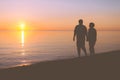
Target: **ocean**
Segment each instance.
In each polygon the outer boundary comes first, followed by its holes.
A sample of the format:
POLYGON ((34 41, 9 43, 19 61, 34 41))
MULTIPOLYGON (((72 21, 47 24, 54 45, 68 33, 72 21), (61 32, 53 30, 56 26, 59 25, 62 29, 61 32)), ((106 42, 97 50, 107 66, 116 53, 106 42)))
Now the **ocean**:
MULTIPOLYGON (((7 68, 19 66, 25 66, 33 64, 38 62, 54 60, 64 59, 69 58, 73 58, 79 56, 77 55, 76 46, 76 42, 73 42, 73 31, 0 31, 0 68, 7 68)), ((120 31, 99 31, 98 30, 97 35, 98 33, 97 40, 95 48, 96 54, 99 54, 105 52, 116 50, 120 50, 120 31)), ((89 49, 88 42, 86 42, 86 47, 88 55, 89 55, 89 49)), ((84 56, 84 54, 82 51, 82 56, 84 56)))

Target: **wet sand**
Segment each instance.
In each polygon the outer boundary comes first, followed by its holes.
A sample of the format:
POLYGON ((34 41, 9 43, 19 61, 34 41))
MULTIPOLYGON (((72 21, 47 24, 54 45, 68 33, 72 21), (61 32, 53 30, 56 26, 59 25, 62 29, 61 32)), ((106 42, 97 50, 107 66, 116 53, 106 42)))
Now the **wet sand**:
POLYGON ((109 52, 98 54, 94 56, 91 56, 79 58, 68 59, 52 61, 42 62, 28 66, 16 67, 15 68, 3 69, 0 70, 0 80, 120 80, 120 51, 112 51, 110 52, 109 52))

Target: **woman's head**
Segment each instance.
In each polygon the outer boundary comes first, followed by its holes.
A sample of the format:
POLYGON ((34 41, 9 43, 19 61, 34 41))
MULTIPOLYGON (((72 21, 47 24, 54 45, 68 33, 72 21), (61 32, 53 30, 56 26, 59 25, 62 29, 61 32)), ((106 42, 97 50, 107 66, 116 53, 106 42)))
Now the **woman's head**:
POLYGON ((89 25, 90 28, 93 28, 95 25, 92 21, 89 25))

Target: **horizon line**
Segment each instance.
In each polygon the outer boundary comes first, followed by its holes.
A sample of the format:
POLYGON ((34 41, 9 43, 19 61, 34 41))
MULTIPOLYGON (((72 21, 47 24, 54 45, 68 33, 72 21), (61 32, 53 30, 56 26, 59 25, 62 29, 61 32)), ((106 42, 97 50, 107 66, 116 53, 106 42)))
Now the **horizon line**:
MULTIPOLYGON (((0 30, 1 31, 75 31, 73 30, 0 30)), ((120 31, 120 30, 96 30, 99 31, 120 31)))

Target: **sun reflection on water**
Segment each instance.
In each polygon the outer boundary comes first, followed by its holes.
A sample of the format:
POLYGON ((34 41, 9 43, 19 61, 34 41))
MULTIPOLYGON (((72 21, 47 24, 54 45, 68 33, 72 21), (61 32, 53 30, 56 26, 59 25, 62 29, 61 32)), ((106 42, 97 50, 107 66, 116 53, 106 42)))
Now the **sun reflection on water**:
POLYGON ((22 60, 21 63, 23 63, 18 66, 28 66, 32 64, 26 60, 22 60))
POLYGON ((24 37, 24 31, 21 31, 21 43, 23 45, 21 45, 23 49, 24 45, 24 39, 25 35, 24 37))
POLYGON ((28 63, 25 61, 20 61, 23 63, 19 65, 16 65, 21 67, 25 66, 30 66, 31 64, 32 63, 28 63))
POLYGON ((22 56, 25 56, 25 50, 22 50, 21 53, 22 56))

